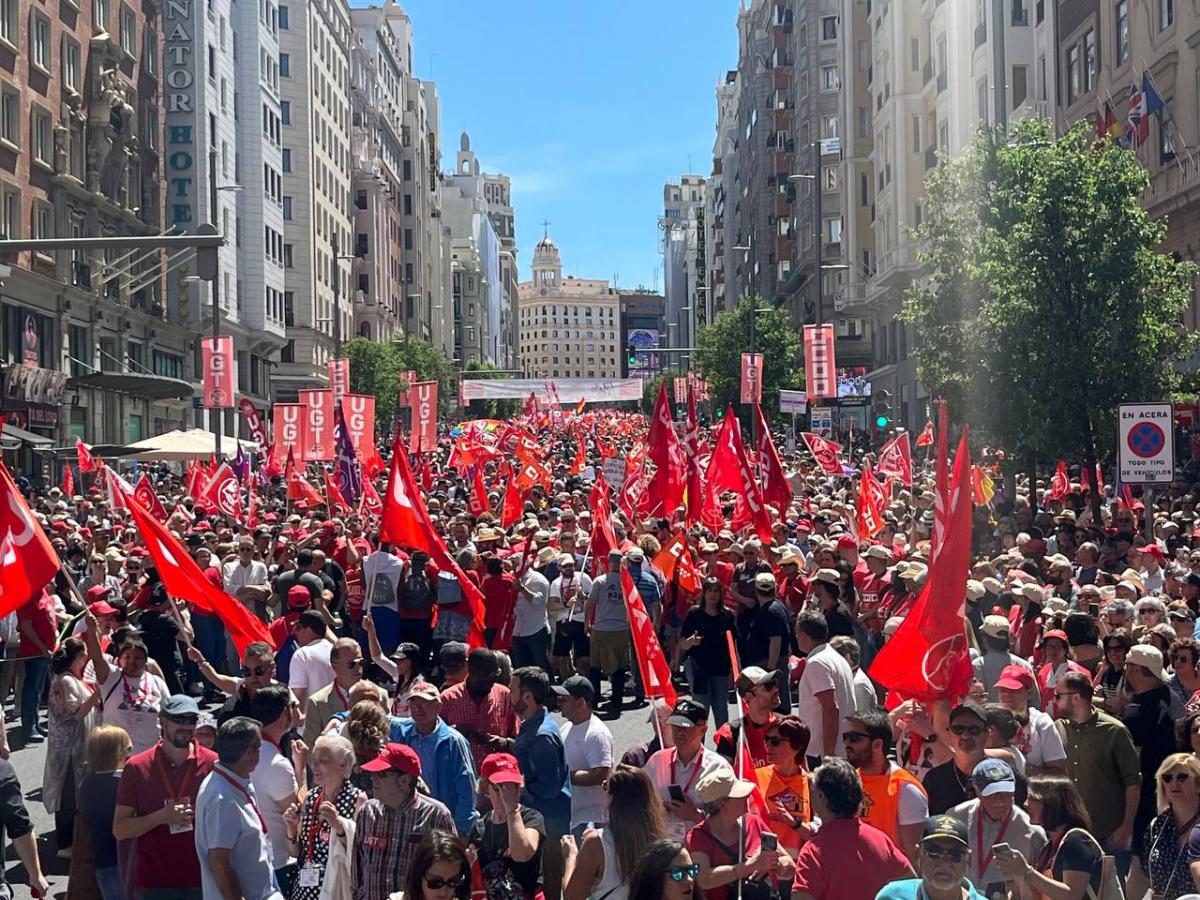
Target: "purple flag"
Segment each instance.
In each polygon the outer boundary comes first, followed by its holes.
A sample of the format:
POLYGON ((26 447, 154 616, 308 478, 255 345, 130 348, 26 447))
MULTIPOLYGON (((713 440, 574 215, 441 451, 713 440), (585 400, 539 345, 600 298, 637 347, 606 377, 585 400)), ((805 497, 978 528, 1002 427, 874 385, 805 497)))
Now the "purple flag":
POLYGON ((362 494, 362 484, 361 471, 357 462, 354 448, 350 439, 341 403, 337 402, 335 409, 335 425, 334 429, 335 455, 334 470, 339 490, 344 500, 353 507, 357 508, 362 494))
POLYGON ((237 477, 239 483, 244 483, 250 470, 250 462, 243 449, 241 442, 238 440, 236 456, 232 465, 233 470, 237 477))

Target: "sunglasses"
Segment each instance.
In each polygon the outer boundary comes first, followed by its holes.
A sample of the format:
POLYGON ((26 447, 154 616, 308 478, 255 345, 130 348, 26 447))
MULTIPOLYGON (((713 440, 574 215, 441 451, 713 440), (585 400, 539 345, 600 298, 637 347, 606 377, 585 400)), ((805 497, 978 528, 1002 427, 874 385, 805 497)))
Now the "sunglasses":
POLYGON ((693 880, 697 878, 700 872, 700 867, 696 862, 690 865, 673 867, 667 871, 672 881, 676 882, 680 882, 686 879, 693 880))
POLYGON ((169 721, 177 725, 196 725, 198 722, 198 716, 189 714, 179 715, 168 715, 163 716, 169 721))
POLYGON ((870 735, 866 733, 857 731, 842 732, 842 738, 844 743, 851 743, 857 741, 870 739, 870 735))
POLYGON ((936 847, 929 845, 922 845, 921 850, 931 861, 946 861, 954 863, 961 863, 966 857, 968 852, 966 848, 936 847))
POLYGON ((954 725, 949 729, 957 736, 961 736, 965 735, 976 736, 983 734, 984 730, 983 726, 977 725, 954 725))
POLYGON ((1163 784, 1168 785, 1177 782, 1182 785, 1191 780, 1191 774, 1187 772, 1177 772, 1173 773, 1166 773, 1161 776, 1163 784))
POLYGON ((249 677, 251 676, 260 677, 274 671, 274 663, 252 667, 242 666, 242 673, 243 677, 249 677))
POLYGON ((778 746, 785 743, 785 739, 780 736, 776 735, 774 736, 768 736, 764 739, 765 743, 771 746, 778 746))
POLYGON ((364 660, 360 656, 360 658, 353 659, 346 662, 347 668, 352 669, 356 669, 362 666, 364 660))
POLYGON ((447 879, 436 877, 423 876, 423 881, 426 888, 433 891, 442 890, 446 888, 456 889, 463 886, 467 882, 467 877, 464 873, 453 878, 447 879))

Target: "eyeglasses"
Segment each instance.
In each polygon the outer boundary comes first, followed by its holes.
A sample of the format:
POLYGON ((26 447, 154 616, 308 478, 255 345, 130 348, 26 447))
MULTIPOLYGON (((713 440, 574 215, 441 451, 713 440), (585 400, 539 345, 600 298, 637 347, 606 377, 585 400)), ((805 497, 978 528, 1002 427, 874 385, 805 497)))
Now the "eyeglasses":
POLYGON ((693 863, 690 865, 673 867, 667 871, 673 882, 680 882, 686 879, 693 880, 697 878, 701 869, 697 863, 693 863))
POLYGON ((196 725, 198 722, 198 716, 193 714, 173 715, 165 714, 164 718, 176 725, 196 725))
POLYGON ((356 669, 362 666, 364 660, 360 657, 355 659, 349 660, 346 663, 347 668, 352 669, 356 669))
POLYGON ((778 735, 768 736, 764 739, 766 744, 773 746, 779 746, 785 742, 784 738, 778 735))
POLYGON ((842 738, 844 743, 850 743, 861 740, 869 740, 871 736, 865 732, 855 731, 842 732, 842 738))
POLYGON ((1168 785, 1177 782, 1182 785, 1191 780, 1191 774, 1187 772, 1176 772, 1172 773, 1164 773, 1161 777, 1163 784, 1168 785))
POLYGON ((954 725, 949 729, 957 736, 969 735, 972 736, 978 736, 982 734, 984 730, 983 726, 977 725, 954 725))
POLYGON ((946 861, 954 863, 960 863, 966 858, 968 850, 964 848, 942 847, 937 847, 927 844, 923 844, 921 850, 931 861, 946 861))
POLYGON ((268 663, 268 664, 251 667, 243 666, 242 671, 243 677, 248 677, 252 676, 259 677, 271 673, 275 668, 275 663, 268 663))
POLYGON ((464 873, 449 879, 445 879, 438 877, 423 876, 423 881, 426 888, 435 891, 442 890, 447 888, 456 889, 463 886, 467 882, 467 877, 464 873))

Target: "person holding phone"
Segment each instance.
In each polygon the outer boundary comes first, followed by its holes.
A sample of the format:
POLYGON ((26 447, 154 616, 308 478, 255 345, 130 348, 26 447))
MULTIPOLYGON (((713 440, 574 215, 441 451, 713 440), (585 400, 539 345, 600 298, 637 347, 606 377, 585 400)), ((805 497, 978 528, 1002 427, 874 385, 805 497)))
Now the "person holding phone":
POLYGON ((731 770, 729 763, 714 751, 704 747, 709 712, 708 707, 688 695, 678 698, 667 723, 674 746, 656 751, 646 762, 645 768, 668 812, 667 831, 670 839, 682 841, 690 828, 703 818, 700 808, 702 800, 697 790, 698 781, 717 770, 731 770))

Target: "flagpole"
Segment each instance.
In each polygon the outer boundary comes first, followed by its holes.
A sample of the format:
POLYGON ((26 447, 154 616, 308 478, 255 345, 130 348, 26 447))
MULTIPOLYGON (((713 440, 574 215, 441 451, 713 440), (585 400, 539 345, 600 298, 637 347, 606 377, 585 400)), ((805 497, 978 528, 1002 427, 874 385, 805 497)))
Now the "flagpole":
MULTIPOLYGON (((738 736, 735 749, 734 775, 740 779, 741 775, 738 770, 742 764, 746 734, 744 701, 737 689, 737 682, 740 677, 740 668, 733 633, 726 630, 727 645, 729 652, 735 693, 739 698, 738 705, 738 736)), ((745 825, 744 816, 739 819, 739 831, 738 864, 742 864, 745 860, 745 825)), ((743 880, 739 879, 737 883, 737 900, 742 900, 742 892, 743 880)), ((721 702, 727 703, 727 697, 722 697, 721 702)), ((790 691, 791 686, 784 686, 790 691)))

